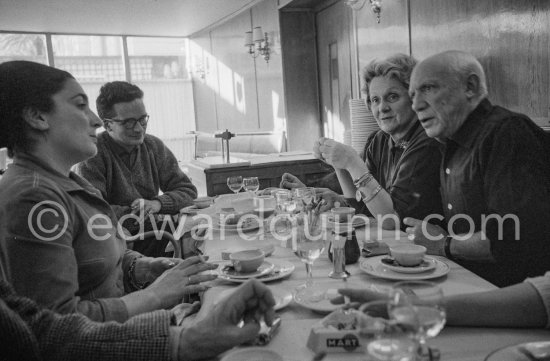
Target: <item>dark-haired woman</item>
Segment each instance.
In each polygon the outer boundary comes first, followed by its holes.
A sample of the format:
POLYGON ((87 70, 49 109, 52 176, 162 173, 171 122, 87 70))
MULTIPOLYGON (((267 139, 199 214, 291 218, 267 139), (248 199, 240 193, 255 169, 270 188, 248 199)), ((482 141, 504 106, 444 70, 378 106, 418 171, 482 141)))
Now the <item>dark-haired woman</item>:
POLYGON ((13 61, 0 64, 0 147, 7 147, 14 161, 0 181, 0 277, 12 284, 18 294, 31 298, 43 305, 61 313, 81 312, 93 320, 110 320, 123 321, 134 315, 179 304, 185 293, 201 292, 206 287, 200 283, 214 278, 214 276, 196 274, 216 267, 196 257, 184 261, 172 259, 143 257, 138 253, 127 250, 124 241, 117 237, 116 217, 99 192, 82 178, 70 171, 72 166, 96 154, 96 130, 101 124, 99 118, 89 109, 87 97, 79 83, 69 73, 37 63, 22 61, 13 61))

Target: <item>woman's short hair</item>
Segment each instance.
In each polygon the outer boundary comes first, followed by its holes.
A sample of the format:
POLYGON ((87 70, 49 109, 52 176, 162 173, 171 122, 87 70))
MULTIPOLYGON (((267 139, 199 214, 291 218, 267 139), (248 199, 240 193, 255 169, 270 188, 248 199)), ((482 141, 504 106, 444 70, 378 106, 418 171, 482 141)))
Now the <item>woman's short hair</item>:
POLYGON ((116 115, 113 108, 115 104, 130 102, 136 99, 142 99, 144 94, 142 90, 136 85, 123 81, 114 81, 105 84, 101 87, 99 96, 96 100, 96 106, 99 117, 103 119, 108 118, 114 118, 116 115))
POLYGON ((413 69, 417 62, 413 57, 402 53, 398 53, 382 60, 376 59, 370 62, 363 70, 363 83, 362 92, 366 94, 367 98, 367 103, 370 107, 370 100, 369 87, 372 80, 376 77, 382 76, 384 77, 393 78, 400 82, 405 88, 409 88, 411 74, 413 69))
POLYGON ((8 147, 8 153, 11 158, 15 150, 25 152, 29 151, 32 146, 32 139, 29 135, 30 129, 24 119, 23 113, 29 109, 44 112, 51 112, 54 107, 53 95, 62 90, 67 80, 75 78, 69 73, 43 64, 27 61, 9 61, 0 64, 0 148, 8 147))

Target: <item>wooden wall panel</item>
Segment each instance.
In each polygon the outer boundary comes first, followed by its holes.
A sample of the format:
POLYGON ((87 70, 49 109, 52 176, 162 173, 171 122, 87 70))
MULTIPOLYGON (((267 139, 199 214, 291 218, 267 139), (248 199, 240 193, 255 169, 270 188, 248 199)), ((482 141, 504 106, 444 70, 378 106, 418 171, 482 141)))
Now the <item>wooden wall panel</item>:
POLYGON ((229 129, 233 131, 253 130, 258 129, 258 109, 254 59, 247 54, 244 45, 244 34, 251 29, 251 23, 250 12, 246 11, 224 24, 211 31, 212 50, 218 69, 219 92, 216 101, 216 105, 218 117, 218 126, 220 130, 229 129))
POLYGON ((319 105, 315 33, 315 16, 313 12, 306 11, 288 12, 280 12, 281 43, 283 60, 284 76, 285 100, 288 122, 287 122, 289 150, 310 150, 313 142, 321 136, 321 124, 319 110, 319 105))
POLYGON ((218 129, 218 123, 216 111, 216 99, 218 91, 218 85, 216 63, 212 54, 210 39, 210 34, 207 33, 202 36, 190 39, 191 66, 194 100, 196 128, 198 131, 211 132, 218 129), (198 73, 199 68, 203 70, 203 74, 198 73))
POLYGON ((279 22, 278 16, 273 16, 278 13, 276 1, 264 1, 251 9, 253 26, 261 26, 263 31, 268 33, 269 40, 271 51, 269 62, 266 63, 262 56, 257 57, 255 62, 256 70, 256 78, 259 116, 258 129, 265 130, 285 130, 286 118, 284 104, 284 93, 282 75, 282 67, 280 37, 279 22))
POLYGON ((492 102, 528 115, 542 125, 548 126, 549 85, 549 19, 550 1, 542 0, 523 1, 507 0, 413 0, 411 4, 411 34, 413 54, 420 59, 443 50, 455 49, 469 51, 479 59, 485 69, 488 81, 489 98, 492 102))
POLYGON ((324 135, 341 142, 344 140, 344 130, 350 129, 349 100, 352 96, 351 67, 352 61, 350 48, 351 10, 342 2, 337 2, 317 13, 316 21, 318 57, 320 85, 320 94, 322 107, 321 112, 324 131, 324 135))
POLYGON ((409 40, 408 19, 407 0, 384 0, 382 3, 381 23, 376 23, 376 18, 372 11, 370 6, 367 1, 365 5, 361 10, 356 12, 358 53, 359 57, 359 68, 362 69, 372 60, 376 58, 383 58, 396 53, 402 53, 409 54, 409 40))
POLYGON ((265 0, 218 26, 191 39, 191 45, 196 42, 209 51, 209 73, 204 80, 193 75, 197 124, 197 130, 209 132, 228 129, 235 132, 285 130, 286 122, 280 43, 280 36, 277 3, 270 0, 265 0), (268 64, 262 57, 254 58, 248 54, 244 42, 245 32, 252 30, 253 26, 262 26, 263 31, 268 33, 272 53, 268 64))

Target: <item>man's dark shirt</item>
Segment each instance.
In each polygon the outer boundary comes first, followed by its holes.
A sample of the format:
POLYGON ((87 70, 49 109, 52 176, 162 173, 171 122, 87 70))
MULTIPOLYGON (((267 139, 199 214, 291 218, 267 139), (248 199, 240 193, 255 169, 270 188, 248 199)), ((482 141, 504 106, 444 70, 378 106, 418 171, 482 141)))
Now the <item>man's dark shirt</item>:
POLYGON ((468 215, 473 222, 473 232, 482 231, 482 217, 492 215, 504 216, 510 214, 518 216, 520 224, 519 240, 515 240, 515 223, 509 218, 504 223, 502 236, 498 234, 499 222, 493 219, 486 222, 486 233, 491 245, 491 252, 497 263, 458 261, 465 267, 498 286, 503 286, 520 282, 527 277, 541 275, 550 269, 550 173, 548 135, 527 117, 490 104, 485 98, 468 117, 465 122, 446 143, 441 170, 441 187, 446 221, 456 234, 468 233, 471 226, 463 216, 452 223, 452 217, 461 214, 468 215))

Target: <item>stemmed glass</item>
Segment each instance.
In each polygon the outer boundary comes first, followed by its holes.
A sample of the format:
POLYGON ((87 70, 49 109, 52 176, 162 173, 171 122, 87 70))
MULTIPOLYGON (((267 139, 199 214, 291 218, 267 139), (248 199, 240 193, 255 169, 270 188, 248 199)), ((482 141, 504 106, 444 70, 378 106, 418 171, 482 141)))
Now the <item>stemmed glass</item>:
POLYGON ((313 286, 314 282, 312 272, 313 263, 320 257, 327 245, 327 234, 320 225, 312 226, 304 215, 302 223, 300 219, 293 229, 291 239, 293 252, 305 265, 307 276, 305 284, 298 287, 297 297, 309 302, 318 302, 325 298, 326 290, 315 290, 313 286))
POLYGON ((399 324, 406 325, 414 330, 419 343, 419 354, 423 355, 427 352, 426 343, 426 339, 436 337, 444 327, 446 320, 446 316, 443 293, 440 287, 433 282, 423 281, 405 281, 394 284, 393 288, 391 300, 388 305, 388 312, 391 317, 396 320, 399 324))
POLYGON ((254 193, 258 191, 260 186, 259 182, 258 177, 248 177, 243 179, 243 185, 245 190, 254 193))
POLYGON ((237 193, 242 189, 243 185, 243 177, 241 176, 231 176, 227 178, 227 184, 230 189, 236 194, 237 193))
POLYGON ((388 300, 370 301, 360 306, 359 311, 358 323, 359 335, 362 340, 361 342, 364 347, 364 351, 369 360, 400 361, 414 361, 418 346, 410 330, 404 328, 393 319, 387 319, 387 314, 389 307, 388 300))

